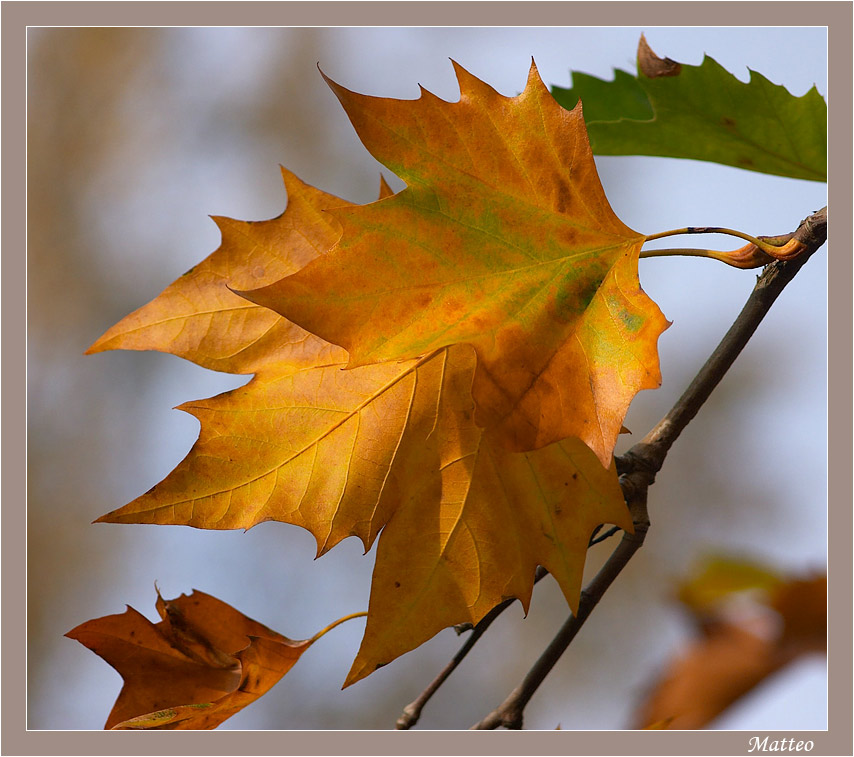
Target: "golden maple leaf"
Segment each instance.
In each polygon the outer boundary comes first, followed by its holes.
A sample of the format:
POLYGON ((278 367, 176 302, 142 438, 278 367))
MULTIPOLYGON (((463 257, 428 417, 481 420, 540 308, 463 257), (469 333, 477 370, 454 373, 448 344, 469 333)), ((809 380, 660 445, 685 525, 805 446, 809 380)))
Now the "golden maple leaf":
POLYGON ((185 460, 162 482, 130 504, 98 519, 103 522, 181 524, 205 528, 246 528, 270 519, 302 526, 315 535, 320 555, 347 536, 356 535, 368 550, 380 531, 365 637, 346 683, 352 683, 455 623, 476 622, 504 599, 517 596, 527 610, 537 564, 552 572, 571 607, 576 608, 589 534, 601 522, 632 528, 613 466, 604 469, 586 446, 575 438, 524 454, 507 451, 475 424, 471 385, 476 363, 473 349, 457 344, 405 362, 372 365, 346 370, 347 353, 229 290, 288 274, 334 245, 341 232, 327 208, 347 206, 343 201, 313 189, 283 170, 289 198, 286 213, 268 222, 250 223, 217 219, 224 236, 220 248, 149 303, 110 329, 89 351, 119 348, 164 350, 220 370, 257 374, 245 387, 181 407, 201 420, 201 436, 185 460))
POLYGON ((461 91, 460 102, 448 103, 423 90, 419 100, 405 101, 359 95, 327 79, 368 150, 409 185, 402 192, 371 205, 342 207, 331 212, 344 229, 337 247, 288 278, 244 295, 329 341, 347 348, 351 367, 383 361, 414 358, 459 342, 475 346, 478 361, 472 387, 478 425, 490 430, 506 448, 524 452, 570 437, 582 438, 607 468, 629 404, 638 391, 661 384, 656 340, 669 323, 640 287, 637 271, 639 252, 645 237, 624 225, 611 210, 598 177, 580 108, 567 112, 554 101, 533 65, 523 94, 506 98, 455 64, 461 91))

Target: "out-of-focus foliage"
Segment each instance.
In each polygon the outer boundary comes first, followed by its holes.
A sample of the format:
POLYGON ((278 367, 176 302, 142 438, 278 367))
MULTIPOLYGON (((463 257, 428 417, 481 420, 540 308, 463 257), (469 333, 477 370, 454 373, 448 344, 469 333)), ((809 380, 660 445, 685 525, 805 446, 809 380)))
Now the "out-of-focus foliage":
POLYGON ((769 567, 744 559, 713 557, 679 587, 678 596, 693 617, 697 634, 695 640, 672 662, 651 687, 636 717, 636 728, 653 728, 653 724, 665 722, 668 729, 703 729, 734 703, 779 670, 807 654, 825 651, 827 638, 827 576, 783 576, 769 567))

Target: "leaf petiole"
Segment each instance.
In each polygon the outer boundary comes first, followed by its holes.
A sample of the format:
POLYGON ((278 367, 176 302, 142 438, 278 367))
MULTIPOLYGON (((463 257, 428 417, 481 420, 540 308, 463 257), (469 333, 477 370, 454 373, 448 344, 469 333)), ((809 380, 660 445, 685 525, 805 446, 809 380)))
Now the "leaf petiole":
MULTIPOLYGON (((687 234, 697 234, 716 233, 725 234, 743 239, 751 243, 764 252, 772 256, 780 250, 778 246, 771 244, 767 241, 739 231, 723 227, 710 226, 706 227, 692 227, 691 226, 662 232, 646 236, 645 241, 650 241, 671 236, 687 234)), ((687 254, 685 253, 671 253, 674 254, 687 254)))
POLYGON ((670 248, 664 249, 642 250, 639 257, 643 258, 678 255, 710 258, 718 260, 736 268, 747 269, 762 267, 776 260, 784 261, 793 259, 803 253, 806 248, 803 243, 788 234, 781 237, 771 237, 764 240, 766 245, 772 240, 781 244, 770 245, 774 252, 769 253, 750 243, 736 250, 714 250, 691 248, 670 248))
POLYGON ((672 256, 685 256, 700 257, 718 260, 731 266, 743 269, 758 268, 772 262, 773 258, 749 244, 739 250, 725 251, 691 248, 674 248, 642 250, 639 257, 644 258, 672 256))
POLYGON ((644 258, 671 256, 687 256, 713 258, 720 254, 720 251, 706 249, 692 248, 667 248, 663 249, 657 249, 641 250, 639 257, 644 258))
POLYGON ((315 642, 329 631, 341 624, 349 620, 361 617, 365 617, 369 614, 364 611, 350 614, 338 619, 316 633, 309 641, 311 643, 315 642))

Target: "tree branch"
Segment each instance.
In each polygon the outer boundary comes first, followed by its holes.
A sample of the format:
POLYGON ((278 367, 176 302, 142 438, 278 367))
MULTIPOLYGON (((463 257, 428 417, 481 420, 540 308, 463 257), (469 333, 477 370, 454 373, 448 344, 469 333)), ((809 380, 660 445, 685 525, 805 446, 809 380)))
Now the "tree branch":
POLYGON ((472 728, 477 729, 494 729, 501 726, 519 730, 522 726, 524 709, 542 682, 574 638, 602 596, 642 544, 649 526, 647 507, 648 488, 654 481, 672 444, 699 410, 736 359, 778 296, 808 259, 826 240, 827 210, 826 206, 803 221, 793 237, 805 245, 805 251, 791 260, 773 262, 764 269, 739 316, 686 390, 670 411, 642 440, 616 461, 621 486, 633 517, 635 534, 626 533, 606 563, 582 593, 577 614, 571 615, 519 686, 494 710, 472 728))

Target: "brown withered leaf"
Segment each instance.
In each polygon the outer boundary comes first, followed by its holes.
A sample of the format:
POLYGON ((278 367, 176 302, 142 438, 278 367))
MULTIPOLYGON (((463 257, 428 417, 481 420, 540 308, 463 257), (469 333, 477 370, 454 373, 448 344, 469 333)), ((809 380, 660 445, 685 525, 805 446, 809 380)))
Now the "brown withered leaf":
POLYGON ((278 312, 317 335, 348 350, 351 366, 419 357, 453 344, 471 344, 478 355, 472 390, 478 424, 492 431, 499 443, 514 451, 532 450, 569 437, 582 438, 607 468, 629 404, 638 391, 660 385, 657 339, 669 323, 639 286, 638 255, 645 237, 624 225, 611 209, 598 177, 580 107, 568 112, 555 102, 532 65, 524 93, 507 99, 455 64, 461 91, 460 102, 448 103, 423 90, 419 100, 405 101, 360 95, 328 80, 369 152, 408 183, 407 189, 379 202, 333 210, 344 231, 337 246, 290 277, 243 295, 278 312))
POLYGON ((663 719, 670 719, 669 729, 697 729, 705 727, 736 701, 777 671, 802 655, 826 650, 826 576, 786 578, 763 566, 742 560, 717 558, 708 562, 704 569, 682 586, 680 596, 697 619, 699 637, 667 669, 653 685, 639 708, 634 727, 643 728, 663 719))
POLYGON ((267 692, 290 670, 313 640, 294 641, 245 616, 226 603, 200 591, 171 600, 164 600, 158 592, 156 608, 161 619, 156 625, 129 606, 124 613, 90 620, 69 631, 66 636, 75 639, 97 654, 119 672, 125 682, 105 725, 106 730, 202 730, 214 728, 267 692))
POLYGON ((649 724, 669 718, 668 730, 687 730, 703 728, 732 704, 789 661, 788 655, 780 655, 773 644, 736 624, 724 623, 707 626, 705 635, 672 664, 650 694, 638 716, 635 728, 647 728, 649 724))
POLYGON ((571 608, 577 606, 588 538, 601 522, 632 528, 613 465, 605 469, 582 441, 569 440, 526 454, 508 452, 475 424, 471 385, 475 369, 475 352, 465 344, 438 349, 418 359, 346 369, 347 353, 271 312, 243 300, 226 289, 272 268, 294 268, 333 245, 339 232, 322 208, 344 203, 307 187, 285 172, 289 195, 287 210, 281 217, 254 225, 220 221, 223 243, 207 260, 97 342, 92 351, 125 347, 173 352, 202 364, 257 374, 244 388, 181 406, 201 421, 200 437, 184 461, 162 483, 129 504, 100 518, 100 522, 182 524, 203 528, 248 528, 267 519, 303 526, 315 536, 320 555, 351 534, 361 539, 367 551, 380 533, 365 638, 347 681, 348 685, 417 646, 447 626, 478 620, 507 597, 518 597, 527 609, 537 564, 545 566, 557 580, 571 608), (185 303, 179 317, 172 317, 175 302, 185 303), (239 325, 231 321, 240 302, 239 325))
POLYGON ((779 585, 769 599, 769 604, 783 618, 783 629, 780 640, 782 644, 793 645, 802 651, 826 651, 827 635, 827 579, 826 575, 792 579, 779 585))
POLYGON ((650 47, 644 35, 641 34, 637 52, 638 68, 639 72, 648 78, 653 78, 677 76, 681 73, 682 65, 668 57, 662 58, 655 53, 650 47))

